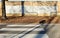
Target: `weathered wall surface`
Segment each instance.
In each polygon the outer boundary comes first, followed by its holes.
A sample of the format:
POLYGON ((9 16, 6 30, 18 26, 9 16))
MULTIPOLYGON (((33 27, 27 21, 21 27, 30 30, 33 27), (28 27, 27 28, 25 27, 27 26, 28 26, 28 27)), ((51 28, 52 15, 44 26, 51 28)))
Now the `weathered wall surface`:
MULTIPOLYGON (((25 5, 24 8, 25 6, 24 10, 25 16, 50 16, 52 14, 50 13, 55 13, 56 11, 55 6, 53 6, 57 3, 55 2, 25 2, 24 5, 25 5)), ((7 16, 21 16, 21 12, 22 14, 21 9, 21 2, 10 2, 6 1, 6 10, 7 16)), ((0 10, 1 10, 2 9, 1 6, 1 2, 0 4, 0 10)), ((0 11, 0 14, 1 16, 2 12, 0 11)))
MULTIPOLYGON (((32 14, 33 13, 38 16, 50 16, 50 13, 55 13, 56 12, 54 4, 55 6, 56 2, 25 2, 25 8, 28 8, 24 10, 29 12, 28 13, 29 15, 29 13, 32 14)), ((26 14, 27 15, 27 12, 25 12, 26 14)))
POLYGON ((57 15, 60 16, 60 2, 58 2, 57 5, 58 6, 57 9, 57 15))

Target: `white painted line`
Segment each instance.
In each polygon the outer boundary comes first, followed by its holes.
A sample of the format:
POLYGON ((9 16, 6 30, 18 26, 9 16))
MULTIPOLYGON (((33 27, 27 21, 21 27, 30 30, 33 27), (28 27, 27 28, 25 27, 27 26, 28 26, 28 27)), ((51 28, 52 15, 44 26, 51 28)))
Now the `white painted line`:
MULTIPOLYGON (((28 32, 28 29, 30 30, 34 28, 2 28, 1 30, 0 28, 0 31, 23 31, 27 30, 28 32)), ((34 30, 32 31, 44 31, 44 29, 42 28, 38 28, 34 30)))
MULTIPOLYGON (((29 32, 35 30, 37 27, 39 27, 40 25, 36 25, 35 27, 31 28, 24 32, 22 33, 17 35, 17 36, 14 37, 20 36, 21 38, 23 36, 29 32)), ((39 30, 39 31, 42 31, 42 30, 39 30)), ((38 30, 38 29, 37 29, 38 30)))
POLYGON ((23 31, 29 29, 27 28, 4 28, 0 29, 0 31, 23 31))
POLYGON ((19 26, 20 27, 21 26, 25 26, 23 27, 27 26, 30 27, 28 26, 32 27, 30 26, 36 26, 36 24, 32 24, 24 25, 18 25, 14 24, 16 25, 7 25, 7 27, 12 27, 16 26, 14 27, 19 26))
POLYGON ((32 31, 44 31, 44 29, 42 28, 38 28, 34 30, 32 31))

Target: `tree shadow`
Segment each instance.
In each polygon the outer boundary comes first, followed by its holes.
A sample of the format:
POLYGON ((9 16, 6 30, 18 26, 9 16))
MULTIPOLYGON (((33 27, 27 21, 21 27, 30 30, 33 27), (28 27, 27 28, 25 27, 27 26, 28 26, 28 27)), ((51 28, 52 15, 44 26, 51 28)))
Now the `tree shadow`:
MULTIPOLYGON (((37 34, 45 34, 49 31, 48 30, 54 27, 54 25, 48 28, 48 27, 51 22, 55 17, 51 17, 48 21, 48 22, 43 29, 46 31, 41 31, 37 34)), ((27 31, 27 30, 23 32, 21 32, 25 34, 19 37, 20 38, 21 38, 28 34, 37 28, 39 28, 39 26, 36 27, 32 29, 33 30, 27 31), (24 32, 25 32, 26 33, 24 33, 24 32)), ((38 23, 42 25, 46 23, 46 20, 43 20, 38 23)), ((39 37, 40 38, 44 36, 42 35, 40 36, 41 35, 38 35, 34 38, 38 38, 39 37)), ((21 34, 21 33, 18 33, 18 35, 21 34)), ((17 35, 16 34, 16 36, 17 36, 17 35)), ((14 37, 15 37, 15 36, 14 35, 14 37)))
MULTIPOLYGON (((34 38, 42 38, 44 35, 45 34, 56 25, 50 25, 52 26, 49 25, 51 22, 55 17, 51 17, 48 21, 48 22, 43 29, 44 29, 44 31, 40 31, 36 37, 34 38), (49 28, 49 26, 50 26, 50 27, 49 28)), ((45 20, 40 21, 39 23, 43 25, 45 22, 45 20)))
MULTIPOLYGON (((4 28, 8 25, 5 24, 0 24, 0 29, 4 28)), ((5 33, 5 31, 0 30, 0 34, 5 33)))

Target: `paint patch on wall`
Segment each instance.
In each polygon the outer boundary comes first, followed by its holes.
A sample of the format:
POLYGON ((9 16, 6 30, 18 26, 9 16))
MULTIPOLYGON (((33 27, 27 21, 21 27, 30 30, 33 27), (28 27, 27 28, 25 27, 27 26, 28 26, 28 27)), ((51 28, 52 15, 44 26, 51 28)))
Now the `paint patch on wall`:
MULTIPOLYGON (((29 6, 25 5, 24 8, 24 14, 26 15, 30 15, 34 16, 34 15, 38 16, 42 16, 46 15, 49 16, 53 13, 56 13, 57 7, 58 6, 29 6)), ((9 14, 22 14, 22 10, 21 5, 6 5, 6 13, 9 14)))

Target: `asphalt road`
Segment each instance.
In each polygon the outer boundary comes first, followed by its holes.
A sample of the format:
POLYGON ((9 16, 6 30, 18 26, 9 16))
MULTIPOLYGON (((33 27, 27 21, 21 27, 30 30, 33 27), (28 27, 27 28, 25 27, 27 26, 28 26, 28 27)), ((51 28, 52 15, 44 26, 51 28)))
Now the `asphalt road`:
MULTIPOLYGON (((0 38, 36 38, 39 37, 40 38, 40 36, 43 36, 43 38, 45 38, 45 37, 48 38, 48 35, 44 33, 44 34, 42 33, 44 30, 42 27, 40 27, 41 26, 41 24, 27 24, 27 25, 7 25, 6 27, 0 29, 0 31, 2 31, 0 35, 0 38), (40 31, 41 33, 39 33, 40 31), (19 27, 20 27, 20 28, 19 27), (41 32, 42 31, 42 32, 41 32)), ((41 38, 42 38, 42 37, 41 38)))

